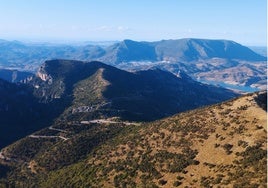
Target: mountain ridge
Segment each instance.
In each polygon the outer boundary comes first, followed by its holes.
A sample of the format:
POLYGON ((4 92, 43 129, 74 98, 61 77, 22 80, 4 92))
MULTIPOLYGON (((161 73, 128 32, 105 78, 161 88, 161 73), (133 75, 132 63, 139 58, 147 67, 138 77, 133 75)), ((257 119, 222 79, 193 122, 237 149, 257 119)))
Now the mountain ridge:
MULTIPOLYGON (((89 45, 85 47, 62 46, 58 50, 56 46, 53 51, 45 51, 49 48, 39 48, 41 56, 62 58, 44 61, 37 73, 21 83, 10 83, 0 79, 0 150, 0 187, 69 187, 175 187, 179 186, 194 187, 232 186, 237 187, 264 187, 267 183, 267 126, 267 92, 257 92, 235 98, 238 94, 226 89, 197 82, 192 77, 219 79, 218 78, 250 85, 262 85, 266 75, 262 57, 232 41, 205 40, 199 39, 182 39, 153 42, 139 42, 126 40, 105 48, 89 45), (106 64, 127 64, 128 69, 137 68, 137 71, 125 71, 106 64), (105 62, 68 60, 69 57, 101 59, 105 62), (221 73, 214 77, 217 71, 221 73)), ((14 46, 18 45, 16 58, 21 59, 27 50, 26 45, 15 42, 14 46)))
POLYGON ((174 39, 150 42, 144 41, 135 41, 128 39, 118 42, 106 47, 94 45, 75 46, 67 45, 44 46, 32 45, 14 41, 4 41, 0 43, 0 50, 3 54, 5 52, 6 56, 0 56, 1 61, 0 63, 4 65, 6 63, 12 64, 15 58, 22 65, 39 63, 45 60, 56 59, 69 59, 69 58, 86 61, 98 60, 102 61, 106 59, 105 63, 118 64, 124 62, 140 60, 139 61, 147 60, 152 61, 160 61, 170 59, 173 61, 179 61, 184 59, 188 61, 195 60, 199 58, 211 58, 215 57, 222 58, 237 59, 255 61, 265 61, 267 58, 256 53, 250 49, 233 41, 228 40, 206 39, 185 38, 183 39, 174 39), (118 49, 121 54, 124 49, 127 53, 122 55, 118 60, 115 54, 118 53, 118 49), (23 56, 27 58, 22 61, 18 59, 20 56, 23 60, 23 56), (189 52, 189 48, 193 48, 193 52, 189 52), (185 57, 183 57, 184 52, 187 52, 185 57), (17 45, 19 50, 15 50, 17 45), (107 56, 107 58, 103 58, 102 56, 107 56), (166 58, 165 54, 169 54, 166 58), (143 50, 147 53, 142 53, 143 50), (231 52, 235 49, 234 53, 231 52))
POLYGON ((130 71, 135 70, 142 70, 147 68, 156 67, 169 71, 176 75, 180 71, 184 71, 193 78, 197 80, 202 76, 202 80, 208 81, 212 79, 213 71, 227 71, 226 69, 231 68, 235 71, 241 70, 241 66, 246 65, 250 65, 252 69, 244 69, 243 74, 245 78, 237 77, 246 81, 242 83, 235 78, 235 72, 231 72, 229 78, 218 77, 214 81, 222 82, 228 84, 233 77, 232 83, 238 86, 258 87, 260 91, 266 87, 265 81, 267 77, 266 72, 267 69, 266 64, 267 57, 257 54, 249 48, 230 40, 203 39, 187 38, 184 39, 174 39, 151 42, 142 41, 124 40, 107 46, 87 45, 78 46, 76 45, 46 45, 42 46, 42 44, 37 45, 12 42, 7 41, 0 43, 0 66, 10 69, 26 70, 34 73, 43 61, 54 59, 71 59, 85 61, 100 61, 117 67, 118 68, 130 71), (253 69, 258 69, 260 73, 252 75, 248 71, 254 72, 253 69))
POLYGON ((234 92, 224 89, 198 83, 182 73, 180 78, 168 72, 160 70, 150 70, 131 73, 116 68, 96 61, 90 62, 86 62, 67 60, 51 60, 45 62, 40 68, 36 75, 28 79, 23 83, 18 83, 14 84, 6 82, 0 85, 0 90, 6 91, 0 94, 3 108, 12 106, 13 110, 2 113, 1 119, 4 123, 0 128, 3 134, 2 147, 7 144, 32 132, 55 123, 60 125, 72 121, 82 122, 94 119, 111 118, 115 118, 119 120, 134 121, 150 121, 171 115, 175 113, 218 102, 237 96, 234 92), (8 125, 10 125, 10 134, 13 135, 11 140, 6 133, 8 125), (10 86, 14 90, 7 90, 10 86), (21 105, 16 108, 16 103, 21 105))
MULTIPOLYGON (((216 57, 218 58, 237 59, 245 60, 250 61, 263 61, 267 59, 262 56, 257 54, 248 48, 237 43, 233 41, 227 40, 198 39, 188 38, 184 39, 170 40, 165 40, 153 42, 140 42, 129 40, 125 40, 120 43, 114 44, 111 48, 112 50, 117 49, 122 49, 130 51, 130 53, 133 48, 137 51, 144 51, 147 53, 141 54, 136 54, 134 57, 126 55, 126 57, 118 60, 114 60, 114 62, 108 62, 114 64, 118 64, 123 62, 134 61, 138 59, 141 61, 161 61, 166 60, 175 62, 186 61, 195 61, 201 59, 208 59, 216 57), (148 50, 141 49, 141 47, 147 48, 151 50, 151 53, 148 53, 148 50)), ((108 54, 110 50, 107 47, 108 54)), ((104 57, 104 61, 106 60, 104 57)))
POLYGON ((42 100, 43 96, 47 100, 53 101, 56 97, 59 99, 66 95, 71 101, 73 97, 75 97, 88 102, 86 102, 85 106, 93 104, 94 100, 88 94, 84 95, 89 97, 87 100, 82 99, 79 92, 83 92, 86 88, 91 88, 86 90, 90 92, 93 87, 90 86, 96 82, 105 83, 105 87, 99 90, 101 92, 103 104, 109 102, 112 109, 121 111, 125 115, 131 112, 132 116, 138 118, 137 113, 146 114, 144 113, 150 114, 154 117, 163 116, 160 109, 161 106, 165 108, 170 113, 179 110, 185 110, 201 104, 211 103, 228 98, 227 96, 235 96, 226 90, 198 83, 193 80, 189 77, 181 73, 181 78, 177 77, 170 73, 159 69, 143 71, 132 73, 124 71, 96 61, 92 62, 85 62, 65 60, 51 60, 53 61, 48 61, 42 66, 37 74, 40 77, 30 82, 35 88, 35 93, 42 100), (195 95, 191 90, 195 88, 200 94, 199 101, 186 104, 186 93, 189 95, 195 95), (92 79, 92 75, 102 68, 100 77, 103 81, 92 79), (76 95, 73 95, 73 88, 76 92, 76 95), (140 110, 139 105, 145 106, 140 110), (185 99, 179 99, 179 96, 185 98, 185 99), (176 96, 176 92, 181 94, 176 96), (151 105, 156 106, 152 109, 151 105), (224 92, 226 95, 224 98, 224 92))

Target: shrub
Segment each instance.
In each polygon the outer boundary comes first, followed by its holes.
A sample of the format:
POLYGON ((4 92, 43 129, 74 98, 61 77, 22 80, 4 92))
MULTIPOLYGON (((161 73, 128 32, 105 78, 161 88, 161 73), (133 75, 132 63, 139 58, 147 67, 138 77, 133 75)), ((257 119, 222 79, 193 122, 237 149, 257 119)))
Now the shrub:
POLYGON ((164 185, 168 182, 166 180, 162 179, 157 182, 161 185, 164 185))
POLYGON ((233 145, 231 144, 225 144, 221 147, 223 147, 228 155, 232 153, 231 148, 232 150, 233 145))
POLYGON ((238 146, 240 146, 244 148, 246 148, 248 145, 249 144, 245 141, 241 140, 238 141, 238 146))
POLYGON ((182 184, 182 182, 176 181, 173 183, 174 188, 175 187, 177 187, 182 184))

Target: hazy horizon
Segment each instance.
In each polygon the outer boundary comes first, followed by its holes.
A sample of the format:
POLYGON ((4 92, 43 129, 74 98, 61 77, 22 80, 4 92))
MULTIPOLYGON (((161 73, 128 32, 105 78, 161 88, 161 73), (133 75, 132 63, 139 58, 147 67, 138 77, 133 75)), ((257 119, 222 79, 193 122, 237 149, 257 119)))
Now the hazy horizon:
MULTIPOLYGON (((131 40, 139 42, 155 42, 163 40, 172 40, 187 39, 185 38, 177 38, 169 39, 149 40, 135 40, 127 38, 126 39, 118 40, 84 40, 66 39, 52 38, 54 39, 49 38, 45 39, 46 38, 41 39, 21 38, 0 38, 0 40, 3 40, 11 42, 18 41, 16 42, 21 42, 25 44, 36 45, 40 44, 55 45, 68 45, 81 46, 90 44, 95 45, 108 46, 118 42, 120 42, 124 40, 131 40)), ((268 45, 266 44, 245 44, 234 41, 242 45, 249 47, 260 47, 267 48, 268 45)), ((200 38, 195 38, 187 37, 191 39, 218 40, 228 40, 230 39, 220 39, 200 38)), ((233 41, 233 40, 229 40, 231 41, 233 41)))
POLYGON ((84 1, 80 0, 75 1, 67 0, 48 1, 20 0, 12 0, 8 1, 0 0, 1 5, 0 10, 0 39, 38 42, 61 42, 112 41, 121 41, 125 39, 129 39, 137 41, 155 41, 171 39, 191 38, 212 39, 221 39, 232 40, 241 44, 249 46, 267 46, 267 7, 266 0, 235 0, 216 1, 208 0, 197 1, 191 0, 185 0, 179 1, 175 0, 163 1, 156 0, 138 1, 129 0, 125 1, 115 0, 84 1))

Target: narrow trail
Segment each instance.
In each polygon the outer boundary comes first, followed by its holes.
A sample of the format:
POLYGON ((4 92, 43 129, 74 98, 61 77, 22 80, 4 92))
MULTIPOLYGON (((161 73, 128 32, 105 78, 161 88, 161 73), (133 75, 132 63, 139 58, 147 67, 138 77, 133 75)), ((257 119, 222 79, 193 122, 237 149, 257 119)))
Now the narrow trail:
POLYGON ((65 133, 68 133, 68 131, 61 129, 53 128, 51 125, 48 129, 57 131, 65 133))
MULTIPOLYGON (((142 123, 123 122, 113 121, 105 119, 93 119, 95 120, 81 121, 80 124, 87 125, 94 123, 101 124, 114 124, 118 123, 126 125, 139 125, 142 123)), ((65 141, 71 138, 69 138, 62 136, 55 135, 55 136, 40 135, 36 135, 32 134, 28 136, 29 138, 38 139, 46 139, 59 138, 63 140, 64 141, 65 141)), ((0 151, 0 160, 12 162, 19 162, 14 158, 6 157, 2 151, 0 151)), ((52 126, 48 127, 49 130, 53 130, 58 131, 64 133, 68 133, 70 132, 62 129, 55 128, 52 126)))
POLYGON ((104 119, 94 119, 96 120, 82 121, 79 123, 84 124, 96 123, 103 124, 108 123, 112 124, 119 123, 126 125, 140 125, 140 123, 128 122, 122 122, 112 121, 104 119))
MULTIPOLYGON (((96 120, 82 121, 81 120, 80 124, 84 124, 84 125, 93 123, 104 124, 113 124, 120 123, 126 125, 140 125, 140 123, 125 122, 121 122, 113 121, 105 119, 94 119, 96 120)), ((44 139, 59 138, 65 141, 69 139, 70 138, 68 138, 61 136, 56 136, 58 135, 53 136, 41 135, 37 135, 31 134, 33 135, 29 135, 28 137, 38 139, 42 138, 44 139)), ((63 133, 67 133, 70 132, 62 129, 54 128, 53 127, 53 126, 48 127, 49 130, 53 130, 58 131, 63 133)), ((1 153, 0 158, 4 158, 1 153)))
MULTIPOLYGON (((69 139, 70 138, 68 138, 61 136, 52 136, 40 135, 36 135, 32 134, 32 135, 27 136, 31 138, 37 138, 35 139, 42 138, 48 138, 46 139, 55 138, 59 138, 65 141, 69 139)), ((49 130, 53 130, 65 133, 68 133, 68 131, 61 129, 54 128, 52 126, 48 127, 49 130)))
POLYGON ((30 135, 27 137, 34 138, 49 138, 47 139, 52 138, 59 138, 64 140, 65 141, 69 139, 70 138, 66 138, 62 136, 52 136, 38 135, 30 135))

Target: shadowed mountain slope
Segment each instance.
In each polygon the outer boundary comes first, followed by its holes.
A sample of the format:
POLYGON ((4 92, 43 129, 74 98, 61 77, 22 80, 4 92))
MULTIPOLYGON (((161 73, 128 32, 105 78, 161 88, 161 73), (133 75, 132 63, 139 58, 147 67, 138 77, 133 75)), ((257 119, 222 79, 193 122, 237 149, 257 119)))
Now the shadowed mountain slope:
POLYGON ((0 148, 17 140, 27 135, 44 127, 47 123, 51 123, 50 119, 53 117, 52 110, 47 112, 47 106, 42 104, 38 103, 37 99, 33 96, 31 89, 25 85, 21 84, 14 84, 0 79, 0 148))
POLYGON ((114 118, 131 121, 149 121, 165 117, 183 111, 229 99, 238 95, 228 90, 224 89, 202 84, 194 81, 183 73, 180 78, 170 73, 159 70, 152 70, 130 73, 99 62, 86 62, 66 60, 51 60, 44 63, 40 68, 37 74, 30 79, 24 84, 12 84, 1 80, 0 90, 1 124, 1 147, 11 143, 14 141, 42 128, 50 126, 53 121, 60 125, 70 122, 78 122, 101 118, 114 118))
POLYGON ((69 108, 65 111, 64 116, 69 117, 82 115, 85 119, 86 114, 91 115, 93 111, 100 115, 103 109, 107 117, 119 116, 124 119, 131 120, 151 120, 163 117, 179 112, 195 108, 199 106, 211 104, 228 99, 237 95, 225 89, 202 84, 194 81, 188 76, 182 73, 177 77, 168 72, 157 69, 137 72, 133 73, 126 72, 99 62, 84 62, 64 60, 54 60, 52 61, 47 61, 41 68, 37 74, 37 77, 30 82, 35 88, 34 93, 41 101, 49 102, 50 101, 61 101, 69 108), (89 113, 83 113, 82 107, 87 107, 91 109, 89 113))

